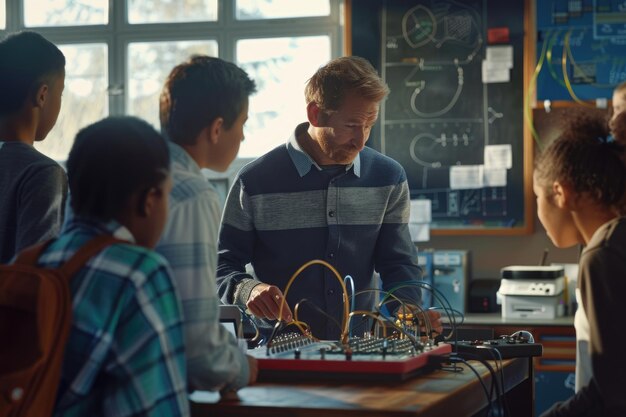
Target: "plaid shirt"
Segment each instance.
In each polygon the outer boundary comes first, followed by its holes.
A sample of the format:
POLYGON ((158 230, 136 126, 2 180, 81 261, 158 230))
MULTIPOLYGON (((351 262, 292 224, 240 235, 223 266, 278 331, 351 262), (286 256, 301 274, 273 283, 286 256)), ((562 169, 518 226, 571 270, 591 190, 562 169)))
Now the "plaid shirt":
MULTIPOLYGON (((113 244, 91 259, 70 281, 73 300, 73 321, 66 348, 55 412, 55 416, 189 416, 189 411, 186 387, 186 375, 181 311, 166 261, 152 250, 133 245, 113 244)), ((97 235, 108 233, 129 241, 134 240, 128 230, 115 222, 105 224, 89 222, 75 217, 67 225, 61 236, 47 248, 39 260, 39 266, 57 268, 89 240, 97 235)))

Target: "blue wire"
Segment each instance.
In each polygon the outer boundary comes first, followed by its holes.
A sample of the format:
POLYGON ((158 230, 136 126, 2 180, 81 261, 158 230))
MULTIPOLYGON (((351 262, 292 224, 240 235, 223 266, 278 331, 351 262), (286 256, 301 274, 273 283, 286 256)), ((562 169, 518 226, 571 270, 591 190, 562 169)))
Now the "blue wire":
MULTIPOLYGON (((347 285, 347 281, 351 282, 350 283, 351 295, 350 293, 351 301, 351 305, 350 312, 356 311, 355 310, 355 294, 354 281, 351 275, 346 275, 344 279, 344 285, 348 286, 347 285)), ((352 336, 352 329, 350 326, 349 333, 349 338, 353 337, 352 336)))

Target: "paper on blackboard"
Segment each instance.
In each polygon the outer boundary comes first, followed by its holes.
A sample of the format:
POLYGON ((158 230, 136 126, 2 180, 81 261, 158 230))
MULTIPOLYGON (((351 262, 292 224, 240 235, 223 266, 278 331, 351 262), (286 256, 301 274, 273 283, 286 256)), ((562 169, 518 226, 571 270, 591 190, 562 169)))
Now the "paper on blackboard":
POLYGON ((498 168, 503 168, 508 169, 512 168, 512 146, 509 144, 501 144, 499 145, 486 145, 484 148, 484 166, 491 169, 498 168))
POLYGON ((454 166, 450 168, 450 189, 470 189, 483 188, 484 184, 483 173, 483 165, 468 165, 466 166, 454 166))

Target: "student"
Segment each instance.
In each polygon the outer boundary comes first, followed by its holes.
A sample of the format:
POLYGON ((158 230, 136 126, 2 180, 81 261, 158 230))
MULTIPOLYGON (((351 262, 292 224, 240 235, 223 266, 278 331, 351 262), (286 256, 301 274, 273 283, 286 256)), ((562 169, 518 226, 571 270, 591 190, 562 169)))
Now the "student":
MULTIPOLYGON (((220 236, 218 279, 222 302, 246 307, 259 318, 277 319, 287 281, 300 266, 313 259, 325 259, 341 273, 354 276, 355 292, 377 287, 373 270, 379 271, 385 291, 400 284, 417 282, 421 277, 416 248, 409 235, 408 222, 410 208, 408 184, 404 170, 397 162, 365 146, 379 113, 379 107, 389 90, 368 61, 353 56, 334 59, 316 71, 305 87, 307 122, 298 125, 285 145, 281 145, 242 169, 228 196, 220 236), (252 266, 254 274, 246 270, 248 263, 252 266)), ((313 335, 322 339, 339 339, 342 316, 342 293, 340 284, 329 270, 317 266, 305 270, 290 292, 281 320, 292 320, 291 310, 301 299, 306 299, 325 311, 330 317, 305 308, 300 317, 311 326, 313 335)), ((372 310, 375 302, 373 292, 356 297, 355 310, 372 310)), ((419 290, 414 287, 404 291, 403 297, 416 303, 420 296, 419 290)), ((430 318, 440 332, 439 313, 431 311, 430 318)))
POLYGON ((219 322, 219 302, 216 289, 217 235, 221 213, 221 201, 218 193, 201 172, 202 168, 224 172, 236 156, 244 136, 243 128, 248 116, 248 98, 255 90, 255 84, 242 69, 229 62, 206 56, 196 56, 174 68, 168 76, 161 95, 160 114, 162 130, 167 137, 172 160, 171 164, 173 188, 167 225, 157 249, 170 262, 184 311, 189 386, 193 389, 219 390, 223 392, 232 392, 256 380, 256 360, 240 351, 236 340, 219 322))
POLYGON ((566 402, 555 404, 543 417, 572 416, 626 416, 626 397, 623 392, 626 379, 626 363, 623 359, 623 350, 626 345, 626 337, 620 317, 623 310, 623 298, 626 293, 626 218, 620 216, 626 189, 626 150, 626 112, 615 118, 613 125, 613 136, 609 135, 604 119, 581 113, 574 118, 563 133, 538 157, 534 175, 534 191, 537 198, 538 216, 556 247, 568 247, 578 244, 585 244, 580 260, 580 269, 576 294, 579 304, 575 319, 577 342, 576 394, 566 402))
POLYGON ((189 416, 186 383, 182 313, 166 261, 151 249, 157 242, 165 224, 168 211, 168 196, 171 186, 168 149, 160 135, 146 123, 136 118, 125 117, 104 119, 80 131, 71 150, 67 163, 73 215, 58 238, 45 251, 38 261, 40 266, 57 268, 91 239, 102 234, 112 235, 130 243, 109 246, 89 261, 70 281, 73 300, 73 322, 66 347, 55 411, 55 416, 189 416))
POLYGON ((60 229, 67 192, 67 180, 65 172, 56 162, 34 149, 34 142, 44 140, 56 122, 60 110, 65 74, 65 59, 59 48, 35 32, 21 32, 7 37, 0 42, 0 196, 0 263, 6 263, 23 248, 57 235, 60 229))
POLYGON ((617 115, 626 110, 626 81, 624 81, 615 88, 613 92, 612 101, 612 116, 611 120, 614 121, 617 115))

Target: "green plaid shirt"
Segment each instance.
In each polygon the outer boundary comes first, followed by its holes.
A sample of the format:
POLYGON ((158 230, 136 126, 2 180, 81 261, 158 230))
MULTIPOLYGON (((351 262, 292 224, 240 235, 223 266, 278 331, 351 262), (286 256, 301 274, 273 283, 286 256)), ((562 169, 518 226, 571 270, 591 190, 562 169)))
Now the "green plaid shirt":
MULTIPOLYGON (((90 260, 70 281, 73 300, 73 322, 66 349, 54 416, 189 416, 186 383, 185 355, 181 311, 166 261, 159 255, 148 249, 132 245, 116 244, 107 248, 90 260)), ((68 259, 83 245, 96 235, 107 233, 126 240, 133 240, 128 230, 115 222, 103 224, 75 218, 67 224, 59 239, 52 243, 38 261, 41 266, 55 268, 68 259)))

